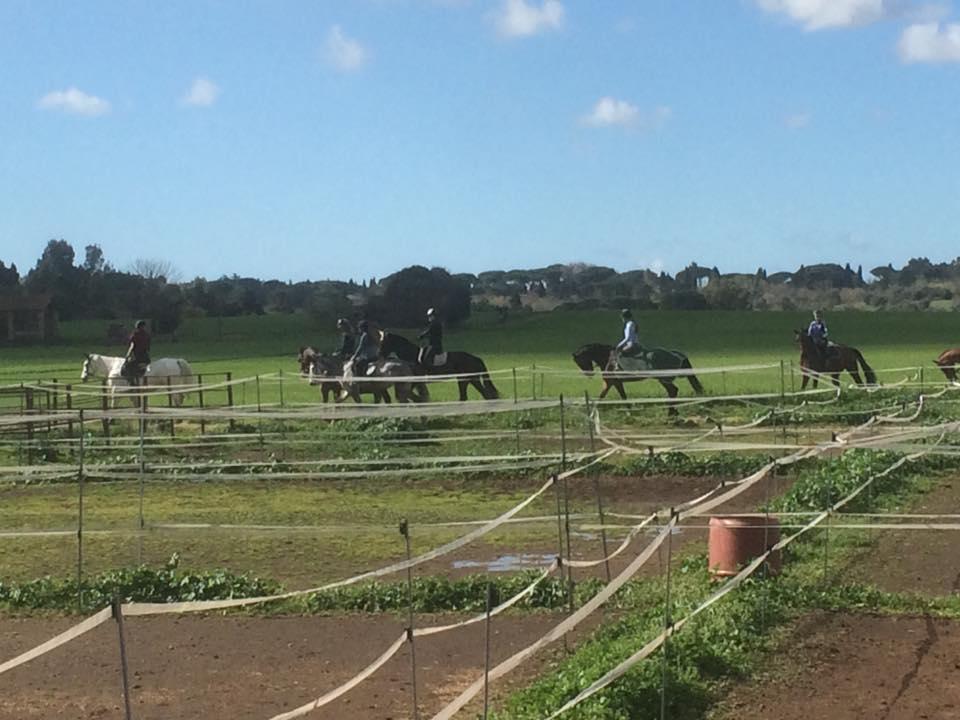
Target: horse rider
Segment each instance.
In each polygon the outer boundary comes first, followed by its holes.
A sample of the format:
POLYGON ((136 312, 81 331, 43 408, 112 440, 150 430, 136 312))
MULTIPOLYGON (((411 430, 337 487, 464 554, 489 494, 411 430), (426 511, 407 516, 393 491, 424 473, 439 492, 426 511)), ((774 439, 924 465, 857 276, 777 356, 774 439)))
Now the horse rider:
POLYGON ((822 311, 818 309, 813 312, 813 320, 810 324, 807 332, 820 356, 821 361, 825 361, 829 352, 830 343, 828 337, 828 330, 823 318, 822 311))
POLYGON ((370 362, 375 362, 379 353, 379 344, 370 331, 368 320, 362 320, 358 325, 360 335, 357 346, 350 359, 353 369, 354 374, 358 376, 365 375, 370 362))
POLYGON ((144 320, 138 320, 135 325, 135 329, 128 339, 128 346, 124 364, 121 369, 121 375, 135 384, 145 375, 146 369, 150 362, 149 354, 151 343, 151 339, 144 320))
POLYGON ((342 317, 337 320, 337 329, 341 336, 339 344, 333 354, 344 362, 352 357, 357 347, 357 340, 354 328, 348 319, 342 317))
POLYGON ((630 310, 625 308, 621 310, 621 317, 624 323, 624 334, 623 338, 617 345, 615 350, 618 354, 628 357, 634 356, 640 352, 641 348, 638 337, 636 325, 630 310))
POLYGON ((442 325, 435 311, 432 307, 427 310, 428 327, 417 338, 422 341, 426 340, 425 346, 421 349, 418 359, 421 365, 427 368, 433 367, 435 358, 439 355, 443 353, 442 340, 442 325))

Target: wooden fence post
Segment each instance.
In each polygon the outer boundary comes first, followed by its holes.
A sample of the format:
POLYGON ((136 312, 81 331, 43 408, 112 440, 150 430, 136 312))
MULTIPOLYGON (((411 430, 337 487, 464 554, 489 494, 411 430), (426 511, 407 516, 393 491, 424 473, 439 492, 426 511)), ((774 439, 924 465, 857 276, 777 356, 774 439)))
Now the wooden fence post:
MULTIPOLYGON (((198 400, 201 411, 203 410, 204 406, 203 382, 202 375, 197 375, 198 391, 198 400)), ((205 436, 206 426, 206 421, 201 412, 201 418, 200 422, 201 434, 205 436)))
MULTIPOLYGON (((232 381, 232 372, 226 372, 227 392, 227 405, 232 409, 234 405, 234 397, 232 381)), ((235 429, 235 423, 232 414, 229 420, 229 431, 232 433, 235 429)))

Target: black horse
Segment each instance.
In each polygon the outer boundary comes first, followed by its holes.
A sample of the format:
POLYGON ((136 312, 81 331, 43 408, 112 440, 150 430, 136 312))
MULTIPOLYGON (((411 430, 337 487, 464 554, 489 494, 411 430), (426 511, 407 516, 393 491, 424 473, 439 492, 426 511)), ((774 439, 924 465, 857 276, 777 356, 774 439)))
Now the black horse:
POLYGON ((490 400, 499 398, 499 393, 490 378, 485 363, 478 357, 465 352, 453 351, 447 352, 445 365, 425 367, 419 362, 420 349, 415 343, 400 335, 388 332, 381 332, 380 353, 383 358, 393 355, 410 364, 417 369, 417 374, 456 375, 463 373, 463 377, 457 377, 459 392, 459 399, 463 401, 467 400, 467 388, 472 385, 484 399, 490 400))
MULTIPOLYGON (((626 399, 623 382, 639 381, 651 377, 642 375, 636 376, 625 375, 619 365, 613 346, 600 343, 593 343, 581 347, 573 353, 573 360, 586 375, 592 375, 595 368, 601 371, 603 386, 599 398, 603 399, 611 388, 616 389, 622 399, 626 399)), ((691 370, 692 366, 686 355, 678 351, 659 348, 651 348, 644 353, 650 370, 691 370)), ((655 376, 671 399, 676 398, 679 392, 672 376, 655 376)), ((703 395, 704 389, 697 377, 691 373, 686 375, 696 395, 703 395)), ((671 414, 676 413, 675 409, 671 407, 671 414)))

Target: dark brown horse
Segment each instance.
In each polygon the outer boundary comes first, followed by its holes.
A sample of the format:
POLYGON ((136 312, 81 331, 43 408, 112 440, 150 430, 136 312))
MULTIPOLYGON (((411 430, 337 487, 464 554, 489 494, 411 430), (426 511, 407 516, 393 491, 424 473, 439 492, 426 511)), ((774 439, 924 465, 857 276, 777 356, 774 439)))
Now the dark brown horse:
POLYGON ((795 340, 800 344, 801 350, 800 364, 803 375, 801 390, 805 390, 810 379, 813 383, 813 388, 817 388, 819 375, 830 375, 834 385, 839 386, 839 376, 845 370, 859 386, 865 384, 859 373, 861 367, 867 384, 874 386, 877 382, 876 374, 866 362, 860 351, 853 347, 844 345, 832 345, 825 353, 821 352, 805 329, 795 330, 795 340))
MULTIPOLYGON (((622 399, 627 399, 623 383, 649 379, 648 375, 631 376, 622 374, 612 345, 598 343, 593 343, 581 347, 573 353, 573 359, 576 364, 586 375, 591 376, 595 370, 600 370, 603 386, 599 398, 603 399, 611 388, 616 390, 622 399)), ((653 348, 646 353, 651 370, 692 370, 692 366, 687 356, 678 351, 653 348)), ((676 398, 679 393, 672 376, 656 376, 655 378, 664 388, 671 399, 676 398)), ((702 395, 705 389, 694 374, 685 374, 696 395, 702 395)), ((671 407, 669 411, 673 414, 677 411, 671 407)))
POLYGON ((957 368, 960 363, 960 348, 954 348, 943 351, 934 362, 941 370, 949 382, 957 383, 957 368))
POLYGON ((298 356, 298 363, 300 367, 300 372, 302 377, 309 377, 311 386, 319 382, 323 402, 327 403, 332 395, 336 399, 341 389, 339 381, 329 380, 318 381, 313 372, 315 361, 322 354, 311 346, 300 346, 298 356))

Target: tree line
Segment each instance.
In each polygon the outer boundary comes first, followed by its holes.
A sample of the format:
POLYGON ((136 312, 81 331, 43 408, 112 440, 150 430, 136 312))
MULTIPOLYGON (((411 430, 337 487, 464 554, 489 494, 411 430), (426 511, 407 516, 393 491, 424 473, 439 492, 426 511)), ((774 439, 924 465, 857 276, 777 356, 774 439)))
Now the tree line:
POLYGON ((498 308, 502 311, 631 307, 639 309, 795 310, 803 308, 848 309, 952 310, 960 308, 960 258, 944 264, 917 257, 898 270, 891 265, 873 268, 866 279, 862 268, 832 264, 805 265, 791 272, 724 273, 693 263, 674 275, 643 269, 620 272, 608 267, 582 263, 556 264, 541 268, 487 271, 476 274, 452 274, 440 267, 410 266, 383 278, 289 282, 231 275, 210 280, 200 277, 181 282, 175 267, 165 260, 139 259, 124 271, 112 266, 98 245, 86 245, 81 259, 67 240, 50 240, 33 267, 23 276, 17 267, 0 261, 0 294, 51 294, 54 309, 61 320, 149 318, 159 332, 174 332, 186 316, 227 316, 300 312, 310 314, 318 326, 331 327, 338 317, 370 318, 394 327, 414 327, 422 324, 427 307, 435 307, 448 324, 461 323, 475 308, 498 308))

